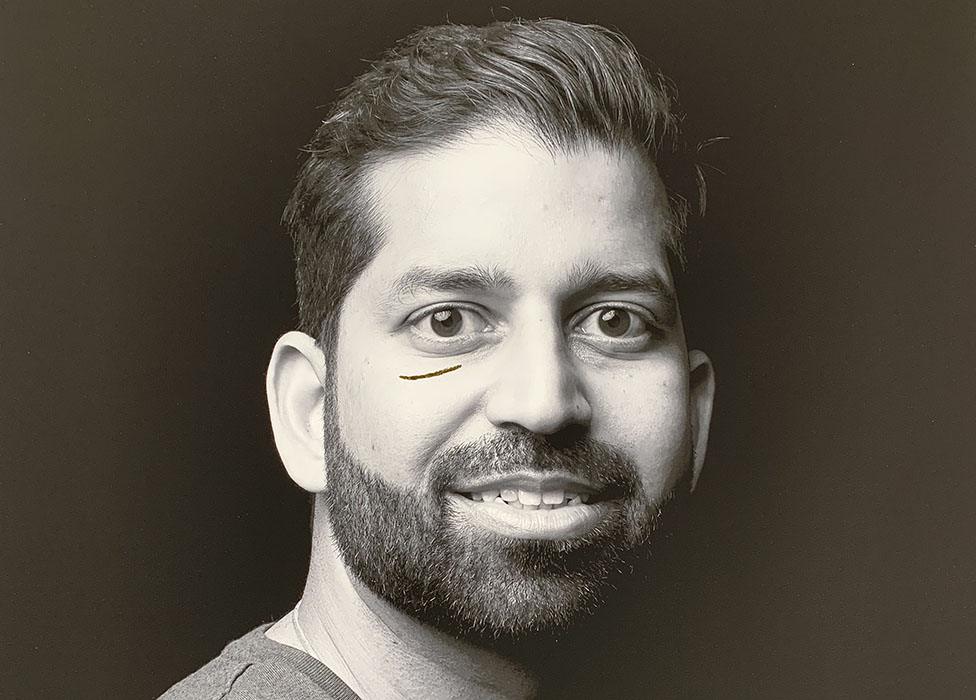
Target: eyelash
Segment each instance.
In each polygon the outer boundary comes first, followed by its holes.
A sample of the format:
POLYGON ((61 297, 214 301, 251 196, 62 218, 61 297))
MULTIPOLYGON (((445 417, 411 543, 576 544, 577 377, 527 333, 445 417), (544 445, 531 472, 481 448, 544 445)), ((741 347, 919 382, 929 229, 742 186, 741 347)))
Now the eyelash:
POLYGON ((471 342, 473 337, 486 333, 494 329, 491 323, 483 312, 473 306, 457 303, 445 303, 425 310, 408 319, 406 323, 413 334, 423 341, 435 346, 443 347, 455 347, 467 342, 471 342), (418 330, 419 324, 441 311, 452 310, 466 311, 476 315, 485 321, 486 329, 481 331, 456 336, 437 339, 418 330))
MULTIPOLYGON (((446 348, 456 348, 466 343, 470 343, 477 337, 494 330, 492 323, 488 320, 487 315, 477 308, 472 306, 455 302, 442 304, 424 310, 407 319, 406 324, 415 336, 432 347, 446 348), (446 310, 457 310, 474 314, 484 320, 486 329, 457 336, 435 339, 432 335, 419 330, 419 325, 437 313, 446 310)), ((630 338, 615 338, 578 332, 574 334, 581 340, 606 347, 611 346, 632 351, 638 351, 643 348, 626 348, 630 346, 647 345, 649 341, 661 338, 665 334, 653 315, 645 309, 617 302, 589 306, 575 315, 571 324, 574 330, 596 313, 612 310, 623 311, 636 317, 644 324, 646 331, 639 336, 630 338)))
POLYGON ((612 302, 588 306, 577 314, 573 321, 573 329, 578 328, 587 320, 591 318, 596 314, 608 311, 622 311, 636 317, 644 326, 644 332, 635 337, 623 338, 579 332, 582 340, 607 346, 634 351, 641 349, 651 341, 660 339, 664 335, 664 331, 652 313, 645 308, 619 302, 612 302))

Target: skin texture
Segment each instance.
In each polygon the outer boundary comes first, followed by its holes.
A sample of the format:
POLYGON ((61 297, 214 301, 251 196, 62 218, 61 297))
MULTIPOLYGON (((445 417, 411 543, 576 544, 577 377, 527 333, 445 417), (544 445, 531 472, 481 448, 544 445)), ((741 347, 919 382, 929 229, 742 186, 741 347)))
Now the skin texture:
MULTIPOLYGON (((323 448, 322 434, 341 441, 343 465, 354 464, 383 487, 375 493, 404 494, 433 504, 435 483, 443 490, 445 457, 503 436, 523 436, 557 446, 584 440, 611 449, 633 475, 634 499, 651 511, 699 474, 704 456, 714 383, 707 356, 687 350, 662 238, 668 224, 665 192, 653 168, 635 151, 584 145, 572 152, 553 152, 516 129, 493 129, 473 134, 434 152, 386 160, 374 168, 369 182, 386 241, 348 293, 341 310, 334 366, 326 366, 321 349, 307 336, 292 332, 279 340, 268 372, 268 391, 276 442, 290 476, 309 491, 329 491, 324 462, 338 460, 335 445, 323 448), (460 332, 447 338, 437 333, 430 315, 453 309, 460 332), (611 309, 626 316, 630 328, 621 336, 608 331, 611 309), (459 364, 464 368, 422 381, 402 381, 459 364), (655 281, 651 287, 622 288, 624 277, 655 281), (616 274, 616 283, 594 286, 583 281, 608 280, 606 273, 616 274), (326 394, 334 391, 334 410, 323 410, 326 394), (429 284, 452 276, 459 285, 429 284)), ((307 642, 302 644, 285 619, 267 633, 276 640, 307 650, 332 668, 363 697, 515 697, 533 694, 536 681, 529 670, 491 645, 490 636, 457 638, 408 614, 350 574, 336 546, 327 498, 318 498, 309 579, 297 616, 307 642)), ((483 543, 493 535, 462 519, 453 522, 460 541, 483 543)), ((573 548, 556 541, 549 551, 573 548)))
POLYGON ((385 244, 346 297, 340 318, 336 373, 339 429, 354 457, 367 464, 388 483, 416 489, 425 483, 422 467, 439 452, 515 426, 540 434, 554 434, 572 424, 584 425, 588 435, 618 448, 636 463, 649 501, 658 502, 675 484, 691 448, 692 434, 688 355, 680 320, 638 353, 585 337, 578 330, 586 310, 613 303, 662 314, 658 301, 649 295, 631 292, 588 293, 568 285, 569 271, 590 265, 634 273, 654 272, 670 286, 674 285, 661 240, 666 221, 664 188, 635 152, 613 153, 596 146, 572 155, 553 155, 523 136, 485 132, 447 150, 390 161, 374 169, 372 183, 387 234, 385 244), (474 264, 510 276, 516 288, 478 291, 416 291, 390 299, 391 284, 411 267, 466 268, 474 264), (411 325, 421 314, 447 303, 471 308, 471 329, 481 328, 474 312, 483 315, 490 328, 459 347, 443 347, 432 332, 411 325), (435 382, 398 382, 405 366, 417 375, 463 362, 465 368, 435 382))

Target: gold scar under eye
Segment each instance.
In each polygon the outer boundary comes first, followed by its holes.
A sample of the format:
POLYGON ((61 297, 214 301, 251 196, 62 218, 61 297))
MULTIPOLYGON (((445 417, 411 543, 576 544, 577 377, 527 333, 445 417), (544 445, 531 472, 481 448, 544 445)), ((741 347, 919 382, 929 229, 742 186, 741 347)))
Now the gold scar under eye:
POLYGON ((441 375, 458 369, 462 366, 460 364, 432 372, 418 375, 399 375, 399 378, 407 380, 415 380, 429 378, 441 375))

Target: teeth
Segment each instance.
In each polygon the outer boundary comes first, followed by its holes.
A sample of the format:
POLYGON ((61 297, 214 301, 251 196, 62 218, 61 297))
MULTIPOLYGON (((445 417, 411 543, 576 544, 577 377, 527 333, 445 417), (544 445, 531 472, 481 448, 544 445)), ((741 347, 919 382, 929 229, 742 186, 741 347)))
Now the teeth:
POLYGON ((555 505, 562 504, 564 497, 564 490, 554 490, 552 491, 547 491, 542 494, 542 503, 544 504, 555 505))
POLYGON ((508 505, 520 509, 535 510, 539 509, 546 510, 572 505, 587 504, 592 495, 559 490, 540 492, 517 489, 502 489, 470 493, 470 498, 475 501, 508 505))

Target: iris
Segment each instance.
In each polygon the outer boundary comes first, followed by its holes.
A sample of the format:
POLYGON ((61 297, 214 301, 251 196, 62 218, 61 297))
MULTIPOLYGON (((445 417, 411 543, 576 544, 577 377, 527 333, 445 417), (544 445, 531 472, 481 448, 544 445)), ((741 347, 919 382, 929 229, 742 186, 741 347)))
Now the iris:
POLYGON ((630 319, 630 315, 625 311, 617 309, 607 309, 600 314, 598 324, 601 331, 607 335, 613 337, 619 337, 625 334, 629 329, 631 324, 630 319))
POLYGON ((456 335, 460 329, 462 324, 462 317, 460 313, 457 309, 443 309, 430 315, 430 325, 432 330, 438 335, 444 337, 450 337, 456 335))

